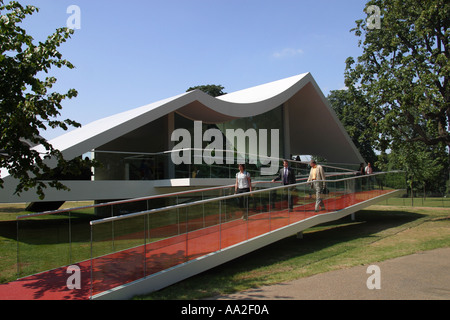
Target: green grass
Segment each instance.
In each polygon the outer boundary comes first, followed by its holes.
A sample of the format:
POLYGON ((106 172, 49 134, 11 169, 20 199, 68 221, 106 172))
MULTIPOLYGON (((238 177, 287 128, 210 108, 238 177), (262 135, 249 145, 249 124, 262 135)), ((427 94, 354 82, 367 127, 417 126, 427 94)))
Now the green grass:
POLYGON ((221 266, 157 292, 134 299, 165 300, 202 299, 297 279, 334 270, 373 263, 422 251, 445 247, 450 247, 450 209, 373 206, 358 213, 356 221, 352 222, 348 218, 334 223, 315 227, 305 232, 302 240, 293 236, 278 242, 221 266))
POLYGON ((391 198, 386 201, 381 203, 381 204, 397 206, 401 206, 428 207, 441 207, 450 208, 450 198, 434 198, 428 197, 424 198, 423 197, 419 198, 391 198))
MULTIPOLYGON (((71 215, 71 221, 75 243, 79 243, 80 249, 75 244, 72 251, 68 250, 67 240, 69 236, 68 225, 68 213, 64 214, 31 218, 19 221, 19 246, 17 242, 17 224, 16 217, 31 214, 25 210, 27 204, 5 204, 0 206, 0 283, 10 282, 17 279, 17 250, 19 249, 22 275, 27 275, 57 267, 66 264, 71 258, 75 260, 79 257, 89 257, 89 230, 85 227, 94 216, 92 209, 71 215), (79 252, 81 247, 83 252, 79 252)), ((62 209, 86 206, 92 204, 91 202, 71 202, 65 204, 62 209)))
MULTIPOLYGON (((9 282, 32 274, 91 259, 91 230, 90 221, 102 218, 95 215, 92 208, 84 208, 75 212, 29 217, 16 221, 16 217, 31 214, 25 211, 26 204, 9 204, 0 206, 0 283, 9 282)), ((94 257, 100 256, 152 242, 173 236, 184 231, 176 228, 168 228, 157 235, 150 233, 150 236, 144 232, 144 225, 150 229, 168 226, 180 222, 202 220, 203 214, 213 216, 218 213, 218 204, 209 204, 190 207, 185 210, 171 210, 153 214, 148 218, 144 216, 97 225, 93 227, 93 240, 92 253, 94 257)), ((116 214, 123 214, 123 208, 130 212, 144 210, 143 204, 137 204, 137 207, 127 206, 120 208, 115 208, 116 214)), ((68 203, 61 209, 83 207, 91 203, 68 203)), ((229 203, 229 210, 235 209, 235 200, 229 203)), ((199 228, 198 224, 188 228, 199 228)), ((208 223, 214 224, 218 222, 213 220, 208 223)), ((108 206, 106 212, 112 212, 108 206)))

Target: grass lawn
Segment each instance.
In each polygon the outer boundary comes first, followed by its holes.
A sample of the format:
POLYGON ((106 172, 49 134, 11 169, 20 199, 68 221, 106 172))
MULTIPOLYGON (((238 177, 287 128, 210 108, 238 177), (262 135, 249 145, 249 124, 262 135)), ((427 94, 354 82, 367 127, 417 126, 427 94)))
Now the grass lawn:
POLYGON ((425 198, 421 197, 422 198, 391 198, 386 201, 381 203, 382 204, 396 206, 406 206, 411 207, 409 206, 420 207, 439 207, 450 208, 450 198, 442 198, 444 197, 436 198, 429 197, 425 198))
MULTIPOLYGON (((19 234, 22 240, 19 247, 25 255, 22 255, 25 272, 27 271, 27 265, 32 265, 26 260, 41 260, 45 261, 45 265, 41 266, 33 266, 39 271, 48 270, 52 268, 61 266, 58 257, 65 254, 66 245, 56 246, 49 245, 55 241, 55 238, 63 238, 65 243, 68 236, 67 219, 67 214, 62 215, 46 216, 34 218, 29 221, 20 222, 21 230, 19 234), (26 223, 33 224, 33 228, 29 229, 23 228, 26 223), (37 243, 35 239, 40 239, 37 243)), ((0 283, 6 283, 17 279, 17 226, 16 217, 29 214, 30 212, 25 211, 26 204, 2 204, 0 207, 0 283)), ((93 218, 92 211, 79 215, 74 220, 78 220, 78 223, 88 224, 88 221, 93 218)), ((92 202, 67 202, 61 209, 73 208, 86 206, 92 204, 92 202)), ((89 239, 89 235, 84 233, 84 237, 89 239)), ((86 250, 88 253, 89 247, 86 243, 86 250)))

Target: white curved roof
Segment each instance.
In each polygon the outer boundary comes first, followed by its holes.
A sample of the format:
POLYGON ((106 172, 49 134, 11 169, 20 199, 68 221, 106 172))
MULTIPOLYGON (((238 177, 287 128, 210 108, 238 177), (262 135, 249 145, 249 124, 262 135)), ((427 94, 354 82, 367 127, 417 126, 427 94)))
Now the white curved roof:
MULTIPOLYGON (((289 129, 290 151, 295 154, 309 154, 322 155, 331 162, 344 163, 354 163, 365 162, 362 158, 309 72, 299 75, 228 94, 216 98, 212 97, 201 91, 197 90, 185 93, 144 106, 95 121, 80 128, 72 131, 50 141, 52 145, 63 153, 66 159, 72 159, 107 143, 121 136, 172 112, 177 112, 188 118, 209 123, 220 123, 234 119, 259 115, 285 104, 288 106, 289 114, 285 119, 289 124, 289 129), (311 134, 316 134, 313 140, 311 134)), ((7 174, 2 172, 3 177, 7 174)))
POLYGON ((295 76, 277 81, 261 85, 247 89, 242 90, 224 95, 217 98, 220 100, 232 103, 246 104, 255 103, 261 103, 266 100, 269 100, 283 94, 292 87, 296 91, 296 85, 298 86, 300 81, 305 78, 310 74, 306 73, 295 76))

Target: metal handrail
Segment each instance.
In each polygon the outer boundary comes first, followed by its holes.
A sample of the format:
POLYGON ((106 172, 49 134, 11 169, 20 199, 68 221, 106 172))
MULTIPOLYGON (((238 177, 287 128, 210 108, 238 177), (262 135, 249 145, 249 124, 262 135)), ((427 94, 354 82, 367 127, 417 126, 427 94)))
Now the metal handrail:
POLYGON ((194 193, 217 190, 222 189, 229 188, 235 186, 233 185, 214 187, 184 191, 180 191, 178 192, 165 194, 155 195, 147 197, 128 199, 102 203, 100 204, 84 206, 73 208, 64 209, 31 214, 18 216, 16 219, 18 220, 45 215, 65 213, 75 211, 88 209, 93 208, 97 208, 106 206, 123 204, 141 201, 158 199, 160 198, 169 197, 194 193))
MULTIPOLYGON (((144 201, 152 200, 169 197, 173 197, 183 195, 205 192, 224 189, 233 188, 235 184, 229 185, 215 187, 211 187, 199 189, 184 191, 175 192, 175 193, 162 194, 145 197, 129 199, 108 202, 92 205, 63 209, 56 210, 17 216, 15 220, 20 220, 24 219, 31 218, 48 215, 61 214, 76 211, 102 207, 144 201)), ((254 185, 266 183, 273 183, 270 181, 256 181, 251 183, 254 185)), ((340 173, 329 175, 329 177, 350 174, 350 172, 340 173)), ((307 179, 305 178, 299 178, 301 179, 296 179, 297 181, 307 179)))
MULTIPOLYGON (((92 226, 109 222, 117 221, 141 216, 144 215, 156 213, 164 211, 183 208, 190 207, 196 205, 204 204, 216 201, 225 200, 257 194, 264 192, 271 191, 277 191, 275 190, 290 188, 302 185, 311 184, 311 182, 299 182, 301 183, 280 186, 276 187, 259 190, 254 191, 250 192, 219 197, 192 202, 163 207, 129 214, 90 221, 90 225, 92 226)), ((383 175, 389 173, 396 173, 401 171, 392 171, 390 172, 382 172, 374 173, 370 175, 365 175, 357 176, 349 178, 345 178, 336 180, 315 180, 315 182, 330 182, 334 183, 341 182, 354 179, 354 180, 372 176, 383 175)))
MULTIPOLYGON (((113 154, 123 154, 136 155, 155 156, 166 155, 177 152, 186 151, 204 151, 204 149, 196 148, 185 148, 181 149, 177 149, 159 152, 154 153, 138 152, 117 151, 97 150, 92 150, 90 151, 96 153, 113 154)), ((337 169, 346 171, 351 172, 356 171, 351 169, 338 167, 325 164, 321 164, 323 167, 328 168, 337 169)), ((291 160, 293 159, 285 159, 292 163, 299 163, 308 165, 310 162, 291 160)), ((263 157, 267 159, 272 159, 280 162, 286 160, 283 158, 275 158, 268 156, 263 157)), ((229 150, 213 149, 216 151, 225 153, 230 152, 236 152, 233 150, 229 150)), ((246 156, 253 157, 259 157, 258 155, 247 153, 246 156)), ((347 165, 352 165, 351 163, 347 165)))

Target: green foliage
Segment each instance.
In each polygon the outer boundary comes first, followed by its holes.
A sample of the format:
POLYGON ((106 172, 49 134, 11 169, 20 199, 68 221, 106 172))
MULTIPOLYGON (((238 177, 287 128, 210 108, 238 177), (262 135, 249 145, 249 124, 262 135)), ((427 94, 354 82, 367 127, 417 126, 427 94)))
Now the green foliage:
POLYGON ((379 145, 382 149, 390 147, 390 141, 400 140, 410 142, 420 141, 430 145, 441 143, 450 144, 450 136, 448 131, 450 111, 450 89, 449 85, 450 67, 450 45, 449 41, 450 27, 450 4, 443 0, 434 0, 420 1, 377 0, 368 2, 366 6, 377 5, 381 10, 381 29, 369 30, 363 20, 357 20, 357 27, 353 30, 357 36, 365 38, 359 42, 364 51, 357 61, 352 58, 347 59, 346 84, 351 90, 358 91, 367 99, 372 108, 368 116, 374 127, 380 134, 379 145))
POLYGON ((349 90, 335 90, 330 92, 330 94, 327 98, 357 148, 366 162, 375 163, 377 160, 377 156, 373 149, 374 139, 366 129, 369 125, 366 114, 367 111, 363 104, 356 106, 359 102, 352 94, 349 90))
POLYGON ((400 145, 388 155, 388 164, 383 165, 384 169, 389 170, 403 170, 407 172, 408 188, 413 191, 418 191, 421 193, 424 191, 442 194, 446 193, 446 182, 449 177, 446 173, 448 169, 447 153, 445 147, 441 146, 430 146, 420 143, 416 143, 411 145, 400 145))
POLYGON ((223 91, 224 87, 220 85, 201 85, 199 86, 191 87, 185 92, 188 92, 196 90, 200 90, 214 97, 217 97, 225 94, 223 91))
MULTIPOLYGON (((35 44, 32 37, 20 26, 25 18, 40 10, 32 5, 23 6, 14 0, 6 4, 0 0, 0 113, 0 150, 2 150, 0 158, 0 167, 6 168, 11 176, 19 180, 16 190, 17 194, 35 187, 41 199, 45 196, 43 190, 47 186, 40 180, 44 177, 51 175, 51 170, 48 160, 53 158, 53 164, 57 164, 65 172, 74 166, 67 163, 60 152, 39 135, 40 130, 45 130, 49 128, 60 128, 67 130, 69 126, 80 127, 79 123, 69 119, 63 121, 55 120, 60 114, 62 100, 71 99, 77 96, 77 90, 71 89, 63 94, 50 91, 57 79, 50 76, 42 77, 50 72, 52 67, 73 69, 73 65, 62 57, 61 53, 56 49, 71 37, 74 31, 67 28, 59 28, 43 42, 35 44), (31 148, 38 145, 40 148, 31 148)), ((51 188, 67 189, 64 185, 55 180, 50 183, 51 188)), ((3 187, 4 181, 0 179, 0 187, 3 187)))
POLYGON ((366 6, 375 5, 381 9, 381 28, 371 30, 363 19, 356 21, 355 35, 361 38, 359 44, 364 53, 356 60, 352 57, 348 58, 345 76, 349 93, 357 102, 354 107, 355 112, 366 115, 367 126, 363 135, 373 138, 373 145, 381 154, 380 159, 395 161, 397 166, 408 171, 409 175, 415 182, 417 178, 428 180, 428 185, 439 181, 432 177, 442 176, 448 179, 448 155, 444 149, 450 145, 450 88, 449 84, 450 74, 450 44, 449 40, 450 30, 450 2, 443 0, 373 0, 367 2, 366 6), (387 152, 392 152, 392 157, 387 157, 387 152))

